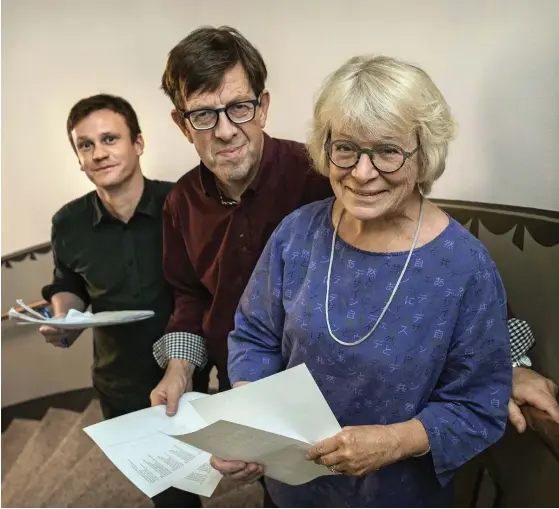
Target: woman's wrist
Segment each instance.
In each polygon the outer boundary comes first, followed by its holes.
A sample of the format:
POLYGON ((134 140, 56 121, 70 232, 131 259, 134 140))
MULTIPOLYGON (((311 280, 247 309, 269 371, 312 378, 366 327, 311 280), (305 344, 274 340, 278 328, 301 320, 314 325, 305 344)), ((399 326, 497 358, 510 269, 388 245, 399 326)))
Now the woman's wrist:
POLYGON ((396 443, 395 452, 397 457, 397 461, 413 457, 421 456, 429 452, 430 448, 429 439, 426 431, 423 425, 419 420, 415 418, 404 422, 390 425, 391 431, 395 438, 396 443))

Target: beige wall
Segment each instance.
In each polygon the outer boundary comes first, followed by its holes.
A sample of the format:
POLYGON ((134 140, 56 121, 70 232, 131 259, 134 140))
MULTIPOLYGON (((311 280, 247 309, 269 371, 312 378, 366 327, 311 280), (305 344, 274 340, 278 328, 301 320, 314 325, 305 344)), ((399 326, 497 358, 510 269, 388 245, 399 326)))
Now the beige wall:
POLYGON ((2 377, 1 406, 3 407, 44 396, 92 386, 90 369, 92 354, 91 332, 87 330, 70 349, 65 350, 47 345, 35 328, 19 326, 12 324, 2 324, 2 377))
POLYGON ((50 215, 64 203, 91 188, 79 170, 65 135, 65 119, 71 104, 83 96, 104 91, 126 96, 136 108, 147 139, 143 165, 149 176, 174 180, 198 161, 194 149, 185 141, 170 119, 170 102, 158 88, 168 50, 190 31, 203 24, 230 24, 240 29, 262 52, 269 68, 269 87, 272 99, 268 129, 273 135, 304 140, 308 126, 313 98, 323 78, 351 55, 375 52, 406 58, 426 68, 449 100, 460 125, 459 137, 452 147, 448 168, 433 194, 440 197, 559 210, 559 160, 555 149, 559 133, 559 102, 556 77, 559 73, 559 3, 555 0, 400 0, 389 2, 378 0, 288 0, 276 1, 249 0, 198 2, 176 0, 2 0, 2 255, 48 240, 50 215))
MULTIPOLYGON (((12 321, 7 320, 2 322, 1 340, 2 352, 2 382, 1 403, 2 407, 43 396, 91 386, 90 366, 92 361, 92 349, 91 330, 86 331, 70 349, 61 349, 47 345, 35 326, 31 325, 18 325, 12 321)), ((13 264, 11 269, 1 267, 2 283, 2 311, 7 311, 18 297, 29 303, 40 299, 40 288, 50 280, 52 272, 52 261, 50 253, 45 255, 39 255, 36 261, 27 260, 13 264)))

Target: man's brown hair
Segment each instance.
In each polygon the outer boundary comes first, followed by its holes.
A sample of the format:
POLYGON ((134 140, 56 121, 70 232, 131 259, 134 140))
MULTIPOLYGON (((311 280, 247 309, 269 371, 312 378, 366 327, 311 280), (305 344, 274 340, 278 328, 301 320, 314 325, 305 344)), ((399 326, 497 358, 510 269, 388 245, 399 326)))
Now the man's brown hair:
POLYGON ((128 101, 121 97, 108 94, 99 94, 79 100, 70 110, 67 120, 67 133, 70 143, 75 151, 77 151, 72 138, 72 132, 78 123, 93 113, 97 111, 106 109, 120 115, 124 118, 129 130, 132 143, 136 141, 141 132, 141 130, 136 112, 128 101))
POLYGON ((222 83, 225 72, 240 63, 245 71, 249 82, 257 98, 264 89, 267 76, 267 70, 263 59, 259 51, 237 30, 228 26, 215 27, 205 26, 195 30, 177 44, 169 53, 166 67, 162 79, 161 87, 177 109, 184 109, 184 100, 191 94, 195 92, 215 92, 222 83))

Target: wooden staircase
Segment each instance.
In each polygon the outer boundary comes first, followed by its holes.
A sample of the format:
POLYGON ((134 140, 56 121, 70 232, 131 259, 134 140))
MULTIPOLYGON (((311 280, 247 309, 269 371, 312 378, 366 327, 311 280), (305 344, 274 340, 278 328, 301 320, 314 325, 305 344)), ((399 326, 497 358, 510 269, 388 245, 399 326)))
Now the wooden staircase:
MULTIPOLYGON (((94 399, 82 413, 54 408, 49 409, 41 421, 14 419, 2 435, 1 463, 2 469, 2 507, 153 507, 152 501, 122 475, 83 431, 84 427, 102 421, 102 415, 98 401, 94 399)), ((224 478, 211 498, 202 497, 203 507, 262 507, 262 488, 258 485, 242 486, 224 478)))

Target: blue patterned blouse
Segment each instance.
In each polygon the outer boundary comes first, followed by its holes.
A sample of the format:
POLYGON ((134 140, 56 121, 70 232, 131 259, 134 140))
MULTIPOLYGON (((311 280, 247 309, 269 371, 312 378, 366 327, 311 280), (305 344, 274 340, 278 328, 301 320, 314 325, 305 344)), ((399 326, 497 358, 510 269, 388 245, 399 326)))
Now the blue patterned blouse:
MULTIPOLYGON (((324 311, 327 273, 333 230, 331 218, 333 198, 302 207, 283 220, 271 237, 255 269, 236 312, 234 331, 229 335, 229 375, 231 382, 254 381, 305 362, 342 427, 402 422, 416 417, 423 423, 429 438, 431 453, 387 466, 362 478, 339 475, 322 477, 300 486, 291 486, 266 478, 266 482, 273 501, 280 507, 374 507, 449 506, 451 502, 451 478, 456 469, 500 438, 505 430, 512 375, 504 285, 485 247, 454 219, 436 239, 416 249, 393 301, 375 333, 356 347, 338 345, 329 335, 324 311)), ((354 341, 369 332, 382 310, 406 261, 407 252, 387 253, 364 252, 349 245, 338 236, 332 270, 329 306, 330 321, 334 334, 343 341, 354 341)))

